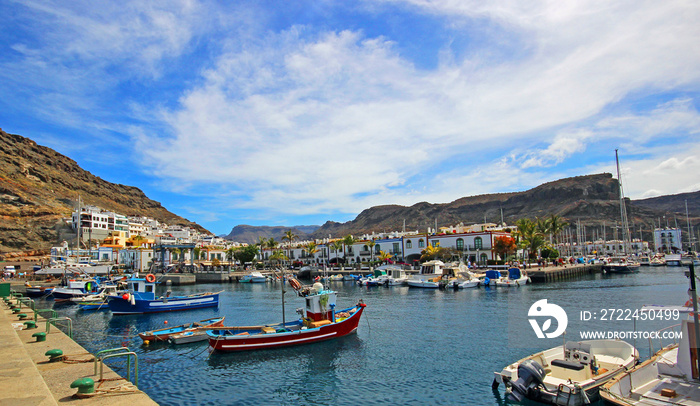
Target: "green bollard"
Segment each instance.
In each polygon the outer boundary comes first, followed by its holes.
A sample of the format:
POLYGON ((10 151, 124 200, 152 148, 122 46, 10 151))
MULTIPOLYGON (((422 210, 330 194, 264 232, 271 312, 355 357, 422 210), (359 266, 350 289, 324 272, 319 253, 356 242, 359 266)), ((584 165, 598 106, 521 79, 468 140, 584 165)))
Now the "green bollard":
POLYGON ((31 335, 36 338, 36 342, 42 342, 46 341, 46 333, 44 332, 37 332, 31 335))
POLYGON ((49 362, 53 362, 62 360, 63 358, 63 354, 62 350, 58 349, 54 349, 47 351, 44 356, 49 356, 49 362))
POLYGON ((94 380, 86 377, 87 378, 82 378, 78 379, 71 383, 70 388, 78 388, 78 394, 89 394, 94 393, 94 380))
POLYGON ((13 314, 17 314, 22 311, 21 310, 20 308, 13 308, 12 310, 13 314))
POLYGON ((26 313, 21 313, 17 314, 18 318, 18 320, 23 320, 27 318, 28 317, 26 313))
POLYGON ((33 329, 37 328, 37 326, 35 322, 30 320, 31 321, 25 321, 24 324, 26 326, 25 329, 33 329))

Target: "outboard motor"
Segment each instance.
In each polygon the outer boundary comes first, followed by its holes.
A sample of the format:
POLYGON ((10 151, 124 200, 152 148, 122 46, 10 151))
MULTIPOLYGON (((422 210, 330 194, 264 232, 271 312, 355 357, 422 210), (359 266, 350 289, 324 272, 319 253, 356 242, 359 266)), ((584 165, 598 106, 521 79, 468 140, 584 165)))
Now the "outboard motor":
POLYGON ((544 369, 540 364, 533 360, 525 360, 517 367, 518 379, 514 382, 512 382, 512 390, 508 397, 510 401, 522 402, 523 397, 528 397, 528 393, 543 383, 546 373, 544 369))

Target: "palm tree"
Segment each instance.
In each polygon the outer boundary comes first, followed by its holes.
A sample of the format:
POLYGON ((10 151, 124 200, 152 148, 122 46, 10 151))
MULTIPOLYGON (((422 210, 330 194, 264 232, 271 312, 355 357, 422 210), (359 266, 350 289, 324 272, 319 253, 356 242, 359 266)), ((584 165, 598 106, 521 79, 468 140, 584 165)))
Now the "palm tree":
POLYGON ((274 250, 271 256, 270 257, 270 261, 275 262, 279 264, 288 259, 285 255, 282 250, 274 250))
POLYGON ((368 242, 367 245, 369 247, 371 256, 371 262, 373 262, 374 252, 374 247, 376 244, 374 240, 372 240, 368 242))
POLYGON ((267 247, 267 243, 268 241, 266 238, 262 237, 258 237, 259 242, 255 244, 259 247, 260 261, 263 262, 263 250, 267 247))
POLYGON ((384 263, 388 262, 392 257, 392 254, 388 252, 382 251, 380 251, 379 255, 379 259, 384 263))
POLYGON ((539 231, 538 223, 524 217, 516 222, 517 229, 516 234, 519 240, 519 248, 528 249, 528 262, 530 262, 532 258, 537 256, 537 252, 544 244, 544 234, 539 231))
POLYGON ((550 238, 550 242, 553 235, 555 244, 556 244, 558 235, 566 228, 569 224, 564 221, 562 217, 552 214, 548 220, 549 226, 550 238))
POLYGON ((316 252, 318 252, 318 248, 316 242, 312 242, 309 242, 305 247, 308 254, 309 255, 313 258, 313 257, 316 252))
MULTIPOLYGON (((352 247, 352 246, 356 241, 352 235, 347 235, 342 240, 344 245, 343 248, 343 256, 344 260, 346 257, 346 253, 345 248, 348 247, 352 247)), ((344 265, 342 269, 344 270, 344 265)))
POLYGON ((439 242, 434 245, 428 245, 425 249, 421 251, 421 260, 430 260, 438 256, 440 253, 442 249, 440 248, 439 243, 439 242))
POLYGON ((235 252, 237 249, 236 247, 232 247, 226 250, 226 257, 229 262, 229 265, 231 265, 233 260, 235 256, 235 252))
POLYGON ((290 254, 291 252, 291 245, 293 242, 295 240, 299 237, 293 233, 291 229, 289 229, 282 238, 282 240, 284 240, 288 241, 288 245, 287 256, 288 258, 292 256, 290 254))
POLYGON ((331 247, 336 254, 336 263, 338 263, 339 262, 337 253, 344 247, 343 245, 343 241, 341 240, 335 240, 331 245, 331 247))
POLYGON ((276 250, 279 244, 274 238, 273 236, 266 241, 266 248, 267 248, 274 251, 275 250, 276 250))

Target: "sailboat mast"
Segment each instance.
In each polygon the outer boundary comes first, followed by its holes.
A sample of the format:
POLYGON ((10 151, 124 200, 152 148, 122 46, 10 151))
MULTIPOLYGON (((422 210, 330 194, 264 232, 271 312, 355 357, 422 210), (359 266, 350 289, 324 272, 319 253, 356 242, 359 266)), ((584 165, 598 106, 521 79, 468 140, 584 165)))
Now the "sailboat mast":
POLYGON ((631 244, 630 239, 628 222, 626 210, 626 206, 624 200, 624 191, 621 176, 619 162, 618 151, 619 150, 615 149, 617 173, 619 186, 620 198, 621 218, 622 222, 623 242, 623 254, 628 256, 629 252, 629 245, 631 244))

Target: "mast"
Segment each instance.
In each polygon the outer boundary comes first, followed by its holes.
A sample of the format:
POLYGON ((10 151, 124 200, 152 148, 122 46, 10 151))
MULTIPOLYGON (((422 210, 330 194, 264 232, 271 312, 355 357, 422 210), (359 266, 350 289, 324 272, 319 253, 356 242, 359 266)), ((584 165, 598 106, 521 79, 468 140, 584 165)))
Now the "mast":
POLYGON ((620 170, 618 154, 618 150, 616 148, 615 152, 616 156, 616 163, 618 180, 620 191, 620 198, 621 218, 622 222, 623 244, 623 255, 628 255, 630 241, 629 228, 626 210, 626 206, 624 200, 624 193, 620 170))

